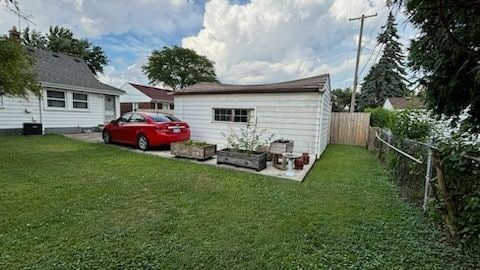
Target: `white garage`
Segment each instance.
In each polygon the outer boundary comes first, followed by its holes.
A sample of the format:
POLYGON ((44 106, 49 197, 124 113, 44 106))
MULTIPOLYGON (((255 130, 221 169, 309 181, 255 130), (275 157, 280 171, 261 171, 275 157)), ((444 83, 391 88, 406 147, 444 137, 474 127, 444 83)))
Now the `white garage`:
POLYGON ((289 139, 294 141, 294 152, 306 152, 320 156, 328 144, 331 106, 330 78, 328 74, 285 82, 272 84, 254 85, 236 85, 216 83, 199 83, 175 92, 175 115, 190 124, 191 130, 191 139, 211 143, 218 144, 218 150, 227 147, 225 138, 222 134, 228 134, 231 129, 237 130, 248 125, 254 126, 258 130, 265 130, 265 134, 274 134, 274 139, 289 139))

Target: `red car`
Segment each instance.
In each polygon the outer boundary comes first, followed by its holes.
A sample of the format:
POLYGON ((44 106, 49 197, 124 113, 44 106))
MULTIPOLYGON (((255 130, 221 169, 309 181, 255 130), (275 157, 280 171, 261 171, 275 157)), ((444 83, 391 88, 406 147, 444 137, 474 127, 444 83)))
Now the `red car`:
POLYGON ((190 130, 188 124, 171 115, 159 113, 130 112, 125 114, 116 120, 112 121, 104 127, 102 134, 103 140, 106 144, 113 142, 135 145, 140 149, 145 151, 152 147, 162 145, 166 145, 175 142, 190 140, 190 130))

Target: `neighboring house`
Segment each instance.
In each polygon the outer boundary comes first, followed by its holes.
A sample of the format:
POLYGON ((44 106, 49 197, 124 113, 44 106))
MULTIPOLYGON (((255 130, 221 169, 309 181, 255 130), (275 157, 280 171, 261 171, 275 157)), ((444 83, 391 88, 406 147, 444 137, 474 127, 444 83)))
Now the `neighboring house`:
POLYGON ((38 76, 39 81, 43 89, 40 98, 30 93, 26 99, 0 96, 0 133, 20 133, 24 122, 42 123, 43 133, 68 133, 80 131, 84 128, 93 128, 117 118, 120 114, 119 97, 124 91, 99 82, 83 60, 69 55, 40 49, 28 48, 28 52, 35 58, 34 69, 38 76))
POLYGON ((294 140, 294 152, 307 152, 319 156, 327 146, 329 139, 329 133, 331 104, 330 79, 328 74, 298 80, 274 84, 254 85, 232 85, 216 83, 198 83, 175 92, 175 115, 190 125, 192 139, 218 144, 220 149, 228 145, 223 134, 228 135, 231 129, 237 130, 248 125, 256 127, 257 131, 265 130, 266 135, 274 134, 274 138, 278 139, 282 138, 294 140))
POLYGON ((425 103, 423 101, 420 97, 413 96, 409 97, 391 97, 386 99, 384 103, 383 108, 389 110, 395 110, 414 109, 425 109, 426 107, 425 103))
POLYGON ((126 94, 120 97, 121 111, 122 114, 127 112, 134 111, 143 111, 160 112, 164 113, 173 114, 174 110, 174 97, 171 90, 168 90, 155 87, 131 83, 126 83, 120 87, 120 88, 126 92, 126 94))

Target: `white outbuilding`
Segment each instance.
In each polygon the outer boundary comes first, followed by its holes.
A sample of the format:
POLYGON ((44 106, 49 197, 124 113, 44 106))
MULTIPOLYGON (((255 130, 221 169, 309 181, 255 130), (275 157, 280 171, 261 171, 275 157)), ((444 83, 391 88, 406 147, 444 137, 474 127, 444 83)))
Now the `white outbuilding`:
POLYGON ((331 105, 330 76, 327 74, 318 76, 280 83, 257 85, 236 85, 216 83, 199 83, 175 92, 175 115, 190 125, 192 140, 202 141, 217 144, 219 150, 228 146, 224 135, 248 125, 252 126, 259 130, 264 130, 267 135, 273 134, 275 139, 285 139, 294 140, 294 152, 307 152, 319 157, 326 147, 329 141, 329 134, 331 105))

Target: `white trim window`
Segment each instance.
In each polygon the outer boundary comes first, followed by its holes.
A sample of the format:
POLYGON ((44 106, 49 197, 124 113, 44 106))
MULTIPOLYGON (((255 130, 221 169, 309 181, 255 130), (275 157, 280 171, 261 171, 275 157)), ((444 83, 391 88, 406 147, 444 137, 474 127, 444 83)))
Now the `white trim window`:
POLYGON ((213 120, 216 122, 223 122, 244 123, 250 123, 253 116, 253 109, 237 108, 213 108, 213 120))
POLYGON ((66 108, 66 92, 64 91, 47 90, 46 92, 47 100, 47 107, 58 108, 66 108))
POLYGON ((73 97, 73 108, 76 109, 88 109, 88 94, 84 93, 78 93, 74 92, 72 93, 73 97))

